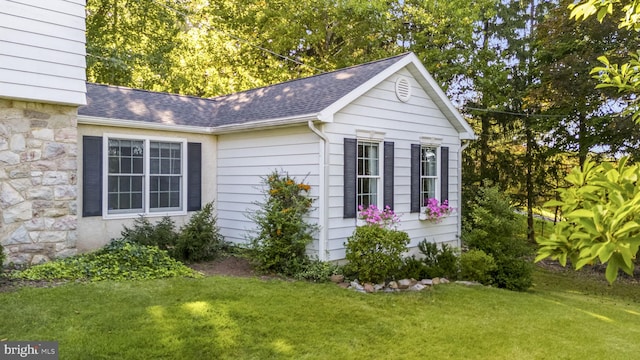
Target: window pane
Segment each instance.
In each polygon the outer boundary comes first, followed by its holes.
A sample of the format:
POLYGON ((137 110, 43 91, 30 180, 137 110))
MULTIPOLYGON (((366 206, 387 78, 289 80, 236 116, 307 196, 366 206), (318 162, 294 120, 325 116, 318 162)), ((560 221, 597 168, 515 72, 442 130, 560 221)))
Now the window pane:
POLYGON ((159 174, 160 172, 160 163, 159 159, 150 158, 150 174, 159 174))
POLYGON ((158 208, 158 193, 151 193, 150 196, 150 208, 155 209, 153 208, 158 208))
POLYGON ((159 207, 169 207, 169 193, 163 192, 162 191, 159 195, 159 207))
POLYGON ((150 180, 150 191, 153 192, 159 191, 159 177, 155 176, 151 176, 149 182, 150 180))
POLYGON ((131 187, 133 192, 142 192, 143 178, 142 176, 134 176, 136 177, 132 177, 132 185, 131 187))
POLYGON ((163 174, 169 174, 171 173, 170 164, 170 160, 168 159, 162 159, 160 165, 160 173, 163 174))
POLYGON ((166 191, 170 190, 169 186, 170 178, 168 177, 159 177, 159 190, 162 191, 166 191))
POLYGON ((159 143, 155 142, 150 142, 150 151, 149 153, 151 158, 155 157, 159 157, 159 143))
POLYGON ((180 193, 178 192, 171 192, 170 195, 170 206, 173 207, 180 207, 180 193))
POLYGON ((118 200, 118 194, 109 194, 108 199, 108 209, 115 209, 115 210, 119 209, 118 200))
POLYGON ((108 166, 108 172, 111 173, 119 173, 120 171, 120 167, 119 158, 117 157, 109 157, 108 166))
POLYGON ((180 188, 181 178, 176 176, 172 176, 170 179, 170 190, 173 191, 180 191, 180 188))
POLYGON ((139 174, 143 174, 143 158, 139 157, 137 157, 133 159, 133 162, 132 173, 139 174))
POLYGON ((126 174, 130 174, 132 172, 131 165, 131 158, 129 157, 122 157, 120 163, 121 169, 120 173, 126 174))
POLYGON ((119 182, 119 192, 123 193, 124 192, 130 192, 131 188, 131 177, 126 177, 122 176, 124 177, 120 177, 119 182))
POLYGON ((130 202, 130 194, 120 194, 119 197, 119 209, 131 209, 130 202))
POLYGON ((172 162, 172 169, 171 174, 181 174, 181 163, 180 159, 173 159, 172 162))
POLYGON ((109 176, 108 179, 108 190, 106 190, 110 193, 113 193, 118 191, 118 177, 114 176, 109 176))
POLYGON ((131 202, 132 208, 137 209, 142 209, 142 197, 143 199, 142 193, 132 193, 131 198, 131 202))

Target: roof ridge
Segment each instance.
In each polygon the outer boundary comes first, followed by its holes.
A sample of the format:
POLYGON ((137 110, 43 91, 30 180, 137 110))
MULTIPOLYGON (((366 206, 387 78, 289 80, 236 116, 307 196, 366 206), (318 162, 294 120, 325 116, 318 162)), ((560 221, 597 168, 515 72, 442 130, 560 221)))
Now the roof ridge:
POLYGON ((404 53, 381 59, 371 61, 366 63, 354 65, 322 73, 300 78, 292 79, 286 81, 240 91, 227 94, 219 95, 212 97, 203 97, 192 95, 187 95, 163 91, 156 91, 144 89, 134 88, 126 86, 97 83, 86 81, 87 84, 91 85, 114 88, 138 92, 142 92, 154 94, 164 94, 164 95, 202 100, 211 101, 218 101, 235 95, 257 91, 275 86, 282 85, 293 82, 306 80, 339 72, 362 67, 389 60, 396 58, 402 58, 412 53, 410 52, 404 52, 404 53))
POLYGON ((298 78, 263 86, 232 93, 217 96, 205 99, 209 99, 214 100, 230 97, 239 94, 247 93, 276 86, 294 82, 301 81, 336 73, 342 71, 346 71, 350 69, 358 68, 389 60, 396 58, 401 58, 407 56, 413 52, 404 52, 404 53, 381 59, 375 60, 365 63, 353 65, 346 67, 305 77, 298 78))

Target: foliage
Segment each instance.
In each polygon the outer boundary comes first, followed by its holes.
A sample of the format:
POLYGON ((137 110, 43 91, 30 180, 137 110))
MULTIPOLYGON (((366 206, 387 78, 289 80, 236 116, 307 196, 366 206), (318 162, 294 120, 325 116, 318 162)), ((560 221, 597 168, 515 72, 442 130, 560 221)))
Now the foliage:
POLYGON ((427 266, 422 259, 419 259, 414 256, 404 257, 402 260, 402 264, 397 274, 397 278, 402 279, 426 279, 430 277, 427 266))
POLYGON ((4 249, 0 243, 0 276, 1 276, 3 269, 4 262, 6 258, 6 254, 4 253, 4 249))
POLYGON ((402 231, 392 229, 388 229, 373 225, 357 226, 353 234, 348 238, 345 245, 346 249, 346 258, 349 262, 349 268, 357 274, 358 279, 362 282, 372 282, 376 283, 384 281, 394 276, 398 271, 402 263, 402 253, 406 251, 406 247, 409 243, 410 239, 407 233, 402 231))
POLYGON ((94 252, 57 260, 28 268, 14 275, 17 279, 32 280, 85 280, 92 281, 113 280, 118 281, 129 280, 152 279, 171 277, 197 277, 196 273, 179 262, 171 258, 167 252, 154 246, 141 245, 122 240, 115 240, 102 249, 94 252))
POLYGON ((201 209, 193 214, 188 222, 176 232, 174 221, 166 215, 154 225, 142 215, 135 220, 132 227, 123 226, 120 239, 124 241, 143 245, 156 246, 166 251, 177 260, 194 262, 213 259, 229 247, 216 225, 217 220, 214 214, 213 202, 209 202, 201 209))
POLYGON ((633 153, 639 157, 640 131, 630 117, 618 117, 624 97, 612 88, 595 88, 599 81, 588 75, 600 56, 605 55, 612 62, 621 61, 631 49, 637 48, 640 44, 637 33, 627 29, 619 29, 614 22, 599 22, 593 17, 577 22, 570 19, 568 6, 573 0, 562 0, 559 7, 551 11, 540 24, 536 36, 538 66, 540 73, 540 83, 531 91, 531 100, 540 104, 540 111, 551 116, 541 118, 536 121, 551 130, 542 138, 557 151, 565 151, 577 153, 580 166, 585 161, 592 148, 597 147, 599 152, 612 156, 622 153, 633 153))
POLYGON ((471 250, 481 250, 494 258, 497 268, 492 274, 492 282, 498 287, 521 291, 525 290, 531 286, 533 266, 529 260, 532 250, 526 239, 519 234, 520 222, 511 205, 510 198, 496 186, 479 188, 475 199, 468 205, 469 210, 464 219, 462 239, 464 244, 471 250))
POLYGON ((640 164, 627 165, 628 158, 623 157, 616 166, 610 163, 604 163, 597 165, 591 161, 586 161, 582 168, 574 168, 566 178, 572 187, 558 190, 561 200, 548 202, 546 206, 560 206, 565 220, 556 225, 554 232, 547 238, 540 239, 536 262, 546 258, 557 259, 564 267, 569 259, 575 268, 579 269, 588 264, 593 264, 598 261, 607 265, 606 278, 611 283, 615 280, 620 269, 629 274, 633 274, 636 259, 640 245, 640 189, 637 185, 640 178, 640 164))
POLYGON ((373 225, 389 229, 395 229, 400 221, 399 217, 388 205, 383 209, 378 209, 376 205, 370 204, 366 209, 361 205, 358 206, 358 217, 363 220, 364 220, 367 225, 373 225))
POLYGON ((213 259, 229 248, 229 244, 225 241, 217 225, 217 220, 213 213, 213 202, 206 204, 201 210, 193 214, 188 223, 181 227, 174 249, 171 252, 175 258, 180 260, 194 262, 213 259))
MULTIPOLYGON (((593 15, 596 15, 598 21, 602 22, 606 16, 622 11, 624 15, 617 20, 619 28, 623 28, 640 32, 640 0, 583 0, 568 6, 571 10, 571 17, 577 20, 584 20, 593 15)), ((630 53, 630 59, 628 62, 619 64, 612 64, 607 56, 602 56, 597 59, 605 66, 596 67, 590 72, 602 83, 597 86, 600 88, 613 87, 619 91, 617 92, 637 95, 640 91, 640 49, 635 52, 630 53)), ((636 122, 640 124, 640 107, 637 96, 636 96, 628 103, 627 113, 631 114, 636 122)))
POLYGON ((494 258, 483 251, 475 249, 462 253, 459 259, 460 269, 459 278, 465 280, 472 281, 476 281, 489 286, 492 282, 492 275, 497 268, 494 258))
POLYGON ((139 217, 135 219, 132 227, 130 228, 123 224, 123 229, 121 232, 121 239, 128 242, 151 246, 156 246, 162 250, 171 251, 178 235, 175 230, 175 225, 173 220, 169 217, 165 216, 154 225, 146 218, 142 214, 139 217))
POLYGON ((426 278, 443 277, 453 280, 457 279, 458 275, 458 262, 457 249, 454 248, 446 244, 442 244, 440 248, 438 248, 437 244, 429 242, 425 239, 418 244, 419 251, 424 255, 423 261, 426 267, 426 278))
POLYGON ((340 266, 329 262, 326 262, 315 259, 316 260, 311 260, 304 265, 303 269, 293 276, 297 279, 304 280, 314 282, 325 282, 329 281, 331 276, 340 273, 340 266))
POLYGON ((316 225, 308 223, 305 218, 310 212, 313 200, 308 196, 310 185, 297 182, 286 173, 282 174, 275 170, 267 178, 263 179, 265 202, 256 204, 261 207, 249 216, 258 225, 257 234, 251 240, 252 256, 257 263, 257 268, 262 271, 273 272, 287 276, 294 275, 302 271, 308 260, 306 253, 306 247, 313 239, 313 234, 317 229, 316 225))
POLYGON ((453 210, 453 208, 449 206, 448 201, 449 200, 445 200, 440 204, 437 199, 433 198, 428 198, 426 202, 425 214, 428 220, 437 223, 441 222, 443 218, 449 215, 453 210))

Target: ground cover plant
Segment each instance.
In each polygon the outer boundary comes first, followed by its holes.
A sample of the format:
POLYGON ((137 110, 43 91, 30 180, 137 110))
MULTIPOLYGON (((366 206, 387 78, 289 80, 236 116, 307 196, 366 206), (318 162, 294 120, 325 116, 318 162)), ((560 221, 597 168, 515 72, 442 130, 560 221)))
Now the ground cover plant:
POLYGON ((364 294, 342 289, 332 284, 316 284, 278 280, 263 281, 257 278, 209 277, 198 279, 169 279, 122 282, 73 283, 53 288, 24 288, 16 291, 0 293, 0 339, 32 339, 59 341, 60 357, 66 359, 200 359, 205 358, 228 359, 508 359, 578 359, 591 358, 634 359, 640 350, 637 338, 640 331, 640 302, 610 291, 606 283, 593 283, 589 278, 575 288, 565 288, 564 273, 536 272, 534 286, 527 292, 513 292, 495 288, 462 286, 457 284, 439 285, 430 291, 389 294, 364 294))
POLYGON ((154 246, 143 245, 121 240, 112 242, 100 250, 93 252, 53 261, 27 268, 12 275, 13 278, 23 280, 77 280, 92 281, 115 280, 119 281, 126 280, 153 279, 171 277, 196 277, 198 274, 180 262, 170 257, 166 251, 154 246))

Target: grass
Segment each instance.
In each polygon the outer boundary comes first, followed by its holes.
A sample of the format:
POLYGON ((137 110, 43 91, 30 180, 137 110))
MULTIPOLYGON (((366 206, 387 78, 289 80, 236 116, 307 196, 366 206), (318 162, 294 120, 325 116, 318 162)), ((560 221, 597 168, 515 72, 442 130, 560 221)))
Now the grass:
POLYGON ((635 358, 640 351, 640 302, 632 289, 611 291, 589 280, 570 278, 571 274, 560 274, 538 271, 532 292, 520 293, 491 288, 442 285, 431 291, 397 294, 362 294, 340 289, 336 285, 224 277, 74 284, 50 288, 25 288, 15 292, 0 293, 0 339, 59 341, 61 359, 209 359, 424 359, 534 359, 635 358))

